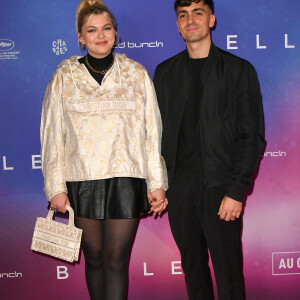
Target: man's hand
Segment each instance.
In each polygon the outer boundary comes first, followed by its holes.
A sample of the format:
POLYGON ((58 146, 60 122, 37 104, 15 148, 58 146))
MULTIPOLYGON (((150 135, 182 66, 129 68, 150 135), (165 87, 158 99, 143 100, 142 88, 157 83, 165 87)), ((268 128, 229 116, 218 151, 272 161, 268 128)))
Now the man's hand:
POLYGON ((161 214, 166 208, 168 204, 168 201, 166 197, 165 196, 165 190, 161 189, 158 189, 152 192, 148 191, 148 198, 150 205, 151 203, 151 208, 149 212, 150 213, 154 212, 153 213, 154 218, 158 213, 159 217, 161 214))
POLYGON ((230 221, 230 220, 234 221, 235 219, 240 217, 242 211, 243 205, 243 203, 235 200, 226 196, 225 196, 222 201, 219 210, 218 215, 219 215, 221 220, 230 221))
POLYGON ((66 193, 61 193, 52 197, 50 201, 51 203, 51 208, 55 209, 60 212, 65 213, 66 211, 66 204, 70 206, 71 206, 67 195, 66 193))

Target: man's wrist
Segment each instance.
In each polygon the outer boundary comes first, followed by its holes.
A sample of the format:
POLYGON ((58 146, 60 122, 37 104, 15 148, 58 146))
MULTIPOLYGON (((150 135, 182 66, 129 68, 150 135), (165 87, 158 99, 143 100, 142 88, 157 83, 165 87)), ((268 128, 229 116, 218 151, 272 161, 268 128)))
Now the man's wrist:
POLYGON ((236 185, 230 185, 226 193, 226 196, 240 202, 243 202, 244 200, 245 195, 245 191, 243 187, 236 185))

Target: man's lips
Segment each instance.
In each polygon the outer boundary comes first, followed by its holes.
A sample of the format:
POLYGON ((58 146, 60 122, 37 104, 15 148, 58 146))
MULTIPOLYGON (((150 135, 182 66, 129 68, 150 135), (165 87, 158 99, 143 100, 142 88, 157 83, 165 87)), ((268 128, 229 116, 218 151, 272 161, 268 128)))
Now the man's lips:
POLYGON ((200 27, 196 26, 190 26, 185 28, 187 29, 185 30, 190 31, 194 31, 198 29, 200 27))

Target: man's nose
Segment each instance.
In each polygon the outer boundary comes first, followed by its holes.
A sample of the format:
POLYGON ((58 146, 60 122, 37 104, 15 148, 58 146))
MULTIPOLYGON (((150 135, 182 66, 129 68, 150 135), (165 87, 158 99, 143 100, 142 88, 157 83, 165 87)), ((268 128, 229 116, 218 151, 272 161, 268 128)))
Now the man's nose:
POLYGON ((191 24, 192 23, 194 18, 192 14, 188 14, 187 19, 189 24, 191 24))

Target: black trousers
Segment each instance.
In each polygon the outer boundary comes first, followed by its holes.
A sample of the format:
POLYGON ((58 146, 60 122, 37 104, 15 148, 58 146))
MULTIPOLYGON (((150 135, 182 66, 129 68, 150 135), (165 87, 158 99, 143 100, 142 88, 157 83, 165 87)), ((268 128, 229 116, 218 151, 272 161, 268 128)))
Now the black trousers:
POLYGON ((208 263, 208 249, 211 256, 216 279, 219 300, 245 300, 244 282, 242 268, 241 227, 241 219, 227 222, 220 220, 217 214, 222 200, 226 192, 226 186, 219 186, 211 188, 203 188, 200 172, 191 170, 182 170, 176 172, 174 180, 167 194, 169 202, 169 206, 168 211, 170 224, 173 235, 181 254, 182 266, 185 276, 186 285, 188 294, 190 300, 210 300, 214 299, 211 275, 208 263))

